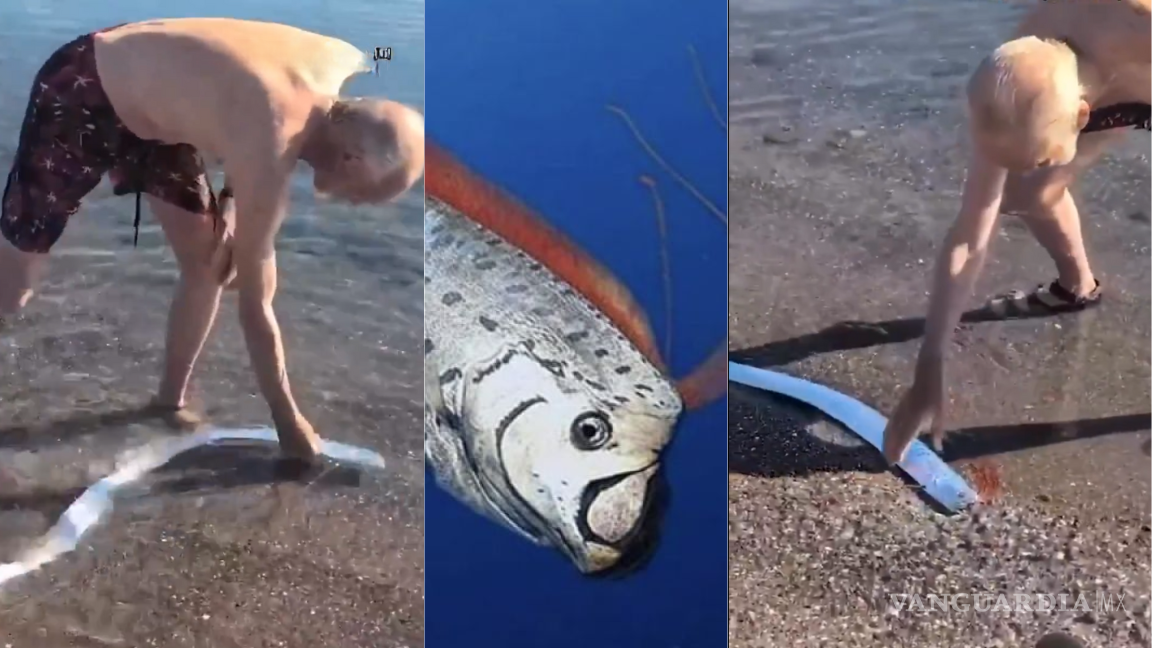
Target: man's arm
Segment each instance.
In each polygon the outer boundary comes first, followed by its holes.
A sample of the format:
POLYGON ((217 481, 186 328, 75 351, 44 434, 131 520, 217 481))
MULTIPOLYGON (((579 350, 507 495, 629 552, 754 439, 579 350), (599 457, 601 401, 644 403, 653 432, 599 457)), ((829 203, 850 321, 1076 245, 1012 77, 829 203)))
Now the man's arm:
POLYGON ((958 324, 965 300, 970 296, 983 265, 991 238, 996 229, 1007 173, 1005 169, 993 163, 975 149, 972 154, 963 192, 960 212, 947 234, 936 264, 926 323, 926 335, 919 354, 920 362, 943 359, 948 347, 952 332, 958 324))
POLYGON ((291 394, 280 330, 273 308, 273 301, 277 285, 277 272, 274 243, 280 226, 287 213, 289 170, 270 163, 256 164, 249 164, 228 173, 233 186, 236 209, 236 226, 232 252, 238 292, 238 311, 251 361, 260 389, 270 408, 273 419, 281 436, 281 445, 293 451, 300 441, 298 431, 307 427, 291 394))
POLYGON ((900 461, 909 446, 925 425, 930 425, 934 443, 939 451, 942 442, 943 430, 944 385, 943 364, 952 333, 959 320, 964 302, 971 293, 986 256, 988 247, 996 226, 1007 172, 976 151, 972 155, 964 188, 960 213, 949 230, 935 268, 933 285, 928 308, 925 339, 920 349, 912 386, 906 391, 884 431, 883 454, 890 463, 900 461))

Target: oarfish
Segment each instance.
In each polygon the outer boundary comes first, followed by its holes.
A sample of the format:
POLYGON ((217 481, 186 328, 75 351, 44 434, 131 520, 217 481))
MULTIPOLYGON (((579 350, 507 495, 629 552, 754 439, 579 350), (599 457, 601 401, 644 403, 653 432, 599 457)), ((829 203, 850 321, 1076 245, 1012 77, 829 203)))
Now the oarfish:
POLYGON ((431 143, 426 154, 425 260, 425 457, 441 486, 476 511, 538 543, 559 549, 585 574, 634 568, 654 550, 661 514, 661 454, 685 405, 699 404, 727 387, 724 353, 708 364, 711 374, 695 373, 680 389, 666 376, 647 320, 626 289, 600 265, 520 203, 478 177, 431 143))

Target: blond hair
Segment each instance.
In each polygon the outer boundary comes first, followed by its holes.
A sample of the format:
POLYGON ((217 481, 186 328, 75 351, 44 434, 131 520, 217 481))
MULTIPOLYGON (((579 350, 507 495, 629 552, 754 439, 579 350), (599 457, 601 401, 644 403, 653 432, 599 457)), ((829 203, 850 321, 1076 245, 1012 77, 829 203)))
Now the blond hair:
POLYGON ((983 59, 970 78, 967 88, 967 99, 969 115, 974 127, 989 134, 1025 138, 1030 142, 1046 140, 1051 128, 1063 128, 1075 121, 1084 92, 1080 81, 1076 55, 1068 45, 1060 41, 1029 36, 1007 42, 983 59))
POLYGON ((330 121, 335 126, 340 138, 340 142, 345 153, 369 161, 382 173, 394 166, 400 154, 396 126, 391 120, 383 118, 380 107, 382 100, 363 98, 341 98, 332 105, 329 114, 330 121))
POLYGON ((361 181, 374 186, 381 192, 393 195, 406 190, 422 175, 424 163, 424 127, 423 116, 413 108, 389 100, 373 98, 340 98, 333 103, 328 112, 327 138, 336 158, 333 162, 345 169, 360 168, 361 181))

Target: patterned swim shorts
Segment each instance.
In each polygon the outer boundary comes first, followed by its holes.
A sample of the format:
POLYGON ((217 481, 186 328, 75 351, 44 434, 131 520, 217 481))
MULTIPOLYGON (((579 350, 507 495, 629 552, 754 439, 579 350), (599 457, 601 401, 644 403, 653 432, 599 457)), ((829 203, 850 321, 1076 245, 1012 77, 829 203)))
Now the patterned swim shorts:
POLYGON ((1114 129, 1132 127, 1139 130, 1152 130, 1152 106, 1145 103, 1121 103, 1092 110, 1085 128, 1081 132, 1095 132, 1114 129))
POLYGON ((0 205, 0 234, 24 252, 47 253, 62 234, 69 218, 78 211, 83 198, 97 186, 105 173, 111 173, 115 195, 137 194, 136 224, 139 225, 139 197, 143 192, 196 215, 216 215, 216 199, 206 176, 203 161, 194 147, 184 144, 166 144, 137 137, 121 122, 101 85, 93 49, 94 37, 91 33, 62 46, 46 62, 35 77, 20 134, 17 150, 0 205))

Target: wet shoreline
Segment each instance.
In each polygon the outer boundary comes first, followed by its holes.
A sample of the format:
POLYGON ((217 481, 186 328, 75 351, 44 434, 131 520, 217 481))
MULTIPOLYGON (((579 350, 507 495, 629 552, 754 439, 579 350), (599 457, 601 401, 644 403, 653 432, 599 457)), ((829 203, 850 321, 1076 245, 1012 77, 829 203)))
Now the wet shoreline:
MULTIPOLYGON (((385 457, 385 471, 355 471, 331 465, 302 479, 286 479, 271 448, 200 449, 181 457, 117 500, 114 512, 86 535, 77 551, 0 589, 0 644, 25 647, 335 645, 413 648, 424 640, 423 461, 419 430, 422 308, 421 183, 395 204, 369 209, 314 202, 308 173, 302 169, 293 186, 291 213, 278 240, 279 287, 275 307, 283 334, 293 392, 321 436, 371 448, 385 457)), ((156 387, 176 266, 157 224, 145 212, 138 247, 132 247, 132 197, 113 197, 106 183, 95 190, 54 248, 42 288, 21 318, 0 326, 0 476, 0 562, 11 560, 50 525, 84 488, 110 471, 119 453, 174 434, 160 421, 138 415, 156 387)), ((410 54, 423 51, 423 4, 402 2, 381 13, 379 6, 299 7, 278 19, 368 45, 385 35, 396 53, 385 84, 375 77, 354 80, 352 93, 382 94, 423 108, 423 64, 410 54)), ((226 292, 216 326, 194 373, 190 403, 214 425, 233 427, 269 425, 269 415, 252 376, 232 294, 226 292)), ((22 52, 46 55, 75 34, 103 25, 108 9, 36 13, 28 4, 0 11, 22 52)), ((32 73, 42 60, 4 58, 6 90, 0 90, 0 164, 9 164, 32 73)), ((202 6, 198 10, 268 19, 267 6, 243 1, 225 12, 202 6)), ((115 10, 123 20, 149 17, 150 7, 127 2, 115 10)))

